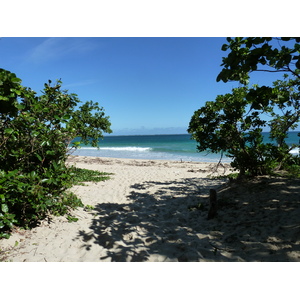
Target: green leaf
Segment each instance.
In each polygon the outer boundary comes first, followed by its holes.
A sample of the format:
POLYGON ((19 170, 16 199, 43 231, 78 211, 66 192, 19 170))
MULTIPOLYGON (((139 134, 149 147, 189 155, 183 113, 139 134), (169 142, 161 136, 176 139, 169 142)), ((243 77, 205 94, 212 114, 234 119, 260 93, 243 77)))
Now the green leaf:
POLYGON ((81 143, 82 142, 74 142, 72 143, 74 147, 79 147, 81 143))
POLYGON ((9 239, 10 235, 11 234, 5 233, 0 233, 0 238, 4 238, 9 239))
POLYGON ((55 151, 53 150, 48 150, 47 152, 46 150, 46 155, 50 155, 50 156, 55 154, 55 151))
POLYGON ((77 222, 78 220, 78 218, 68 215, 67 218, 69 223, 73 222, 77 222))
POLYGON ((36 154, 36 156, 41 162, 43 160, 41 156, 38 154, 36 154))
POLYGON ((7 204, 1 204, 1 208, 2 212, 7 213, 8 213, 9 210, 7 204))
POLYGON ((227 44, 223 44, 221 50, 223 51, 227 51, 229 47, 227 44))
POLYGON ((20 82, 21 82, 21 79, 17 78, 18 77, 14 77, 10 79, 12 80, 11 81, 15 83, 20 82))
POLYGON ((15 131, 11 128, 7 128, 3 131, 7 134, 11 134, 15 131))
POLYGON ((17 104, 16 106, 19 110, 23 110, 25 107, 25 105, 21 104, 17 104))

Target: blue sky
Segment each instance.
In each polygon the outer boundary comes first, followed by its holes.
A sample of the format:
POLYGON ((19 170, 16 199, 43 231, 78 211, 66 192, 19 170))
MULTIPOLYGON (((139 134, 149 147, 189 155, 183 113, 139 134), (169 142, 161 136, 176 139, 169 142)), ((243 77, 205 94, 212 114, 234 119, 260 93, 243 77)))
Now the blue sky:
MULTIPOLYGON (((5 37, 0 40, 0 66, 15 73, 18 77, 22 79, 23 85, 30 87, 37 92, 42 91, 44 83, 50 80, 62 79, 63 85, 69 92, 76 93, 83 102, 92 100, 104 107, 106 113, 110 118, 114 134, 153 134, 186 133, 189 121, 194 111, 204 105, 206 101, 213 101, 217 95, 229 92, 238 84, 216 82, 216 78, 221 69, 222 56, 227 54, 221 50, 221 45, 227 41, 224 37, 198 37, 168 38, 160 37, 156 38, 148 37, 143 38, 135 37, 129 38, 83 37, 65 38, 17 37, 11 38, 5 37)), ((266 74, 255 76, 254 83, 260 83, 266 80, 266 74)))

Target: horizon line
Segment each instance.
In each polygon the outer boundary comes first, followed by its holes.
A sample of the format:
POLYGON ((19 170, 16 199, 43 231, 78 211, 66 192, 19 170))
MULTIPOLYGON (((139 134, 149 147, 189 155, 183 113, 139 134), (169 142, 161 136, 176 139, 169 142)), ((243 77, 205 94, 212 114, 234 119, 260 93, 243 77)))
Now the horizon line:
MULTIPOLYGON (((116 134, 112 133, 110 134, 104 134, 103 137, 116 136, 150 136, 167 135, 192 135, 189 133, 169 133, 147 134, 116 134)), ((286 133, 293 132, 300 133, 300 130, 291 130, 286 133)), ((262 133, 270 133, 270 131, 262 131, 262 133)))

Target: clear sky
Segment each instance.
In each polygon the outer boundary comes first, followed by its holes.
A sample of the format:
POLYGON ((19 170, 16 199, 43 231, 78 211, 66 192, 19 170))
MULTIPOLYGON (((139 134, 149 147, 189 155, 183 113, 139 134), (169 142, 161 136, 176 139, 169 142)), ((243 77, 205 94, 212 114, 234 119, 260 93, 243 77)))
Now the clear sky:
MULTIPOLYGON (((16 73, 22 80, 23 85, 30 87, 38 93, 42 90, 45 82, 58 79, 63 80, 63 87, 71 92, 76 93, 83 102, 92 100, 104 107, 106 113, 110 118, 114 134, 152 134, 185 133, 194 111, 204 105, 206 101, 213 101, 217 95, 229 92, 238 84, 216 82, 216 78, 221 69, 222 57, 227 54, 220 49, 226 41, 225 37, 191 37, 160 37, 156 38, 148 37, 143 38, 137 37, 128 38, 86 37, 52 38, 30 37, 5 37, 0 39, 0 67, 16 73)), ((258 84, 262 78, 265 74, 256 80, 258 84)))

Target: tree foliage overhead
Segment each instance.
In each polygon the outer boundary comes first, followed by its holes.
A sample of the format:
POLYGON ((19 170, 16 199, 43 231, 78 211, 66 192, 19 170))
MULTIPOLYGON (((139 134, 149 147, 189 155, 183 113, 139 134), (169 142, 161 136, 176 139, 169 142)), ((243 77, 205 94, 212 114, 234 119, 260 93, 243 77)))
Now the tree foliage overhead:
POLYGON ((227 57, 223 57, 223 61, 221 65, 223 68, 217 78, 217 81, 223 80, 223 82, 232 81, 238 81, 243 84, 247 84, 249 79, 250 73, 254 71, 273 72, 280 72, 289 73, 300 80, 300 38, 293 38, 285 37, 281 38, 261 37, 248 37, 246 38, 239 37, 235 38, 227 38, 228 44, 224 44, 221 49, 224 51, 231 50, 227 57))
POLYGON ((76 94, 71 94, 61 89, 61 80, 52 85, 50 80, 45 86, 40 97, 31 89, 21 85, 21 80, 15 74, 0 68, 0 234, 15 224, 25 226, 35 223, 49 213, 65 213, 68 208, 81 205, 81 201, 66 191, 72 184, 72 168, 67 168, 66 163, 69 147, 78 147, 80 142, 72 143, 74 137, 81 137, 83 143, 91 142, 93 146, 97 145, 98 140, 103 137, 103 132, 111 133, 109 118, 105 116, 103 109, 91 101, 77 107, 80 102, 76 94))
POLYGON ((300 38, 227 38, 228 43, 222 46, 223 51, 230 50, 228 56, 223 58, 222 69, 216 81, 238 81, 242 86, 232 90, 232 94, 220 95, 213 101, 206 102, 205 106, 195 112, 190 122, 188 131, 199 144, 198 151, 224 152, 233 159, 232 165, 243 174, 247 172, 252 175, 266 174, 289 165, 299 164, 299 158, 291 155, 289 151, 297 145, 287 146, 286 141, 288 131, 297 128, 300 118, 300 38), (248 86, 251 72, 255 71, 274 72, 284 72, 283 78, 274 82, 272 86, 248 86), (269 128, 271 143, 264 143, 262 133, 264 128, 269 128))

